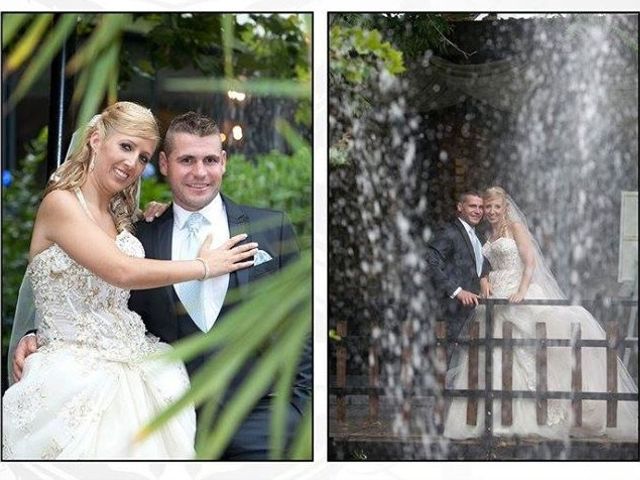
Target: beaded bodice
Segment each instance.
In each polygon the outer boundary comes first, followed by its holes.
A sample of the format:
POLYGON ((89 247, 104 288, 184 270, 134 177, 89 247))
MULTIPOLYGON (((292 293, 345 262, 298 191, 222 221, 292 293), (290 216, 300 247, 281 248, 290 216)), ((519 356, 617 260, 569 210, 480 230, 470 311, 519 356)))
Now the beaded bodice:
MULTIPOLYGON (((39 347, 54 348, 58 345, 88 347, 101 357, 119 361, 131 361, 150 352, 151 342, 145 335, 145 327, 139 315, 128 309, 129 291, 109 284, 70 258, 57 244, 53 244, 35 256, 29 265, 27 271, 32 283, 35 298, 37 335, 39 347)), ((115 242, 118 249, 129 256, 144 257, 144 249, 138 240, 128 231, 123 231, 116 237, 115 242)))
POLYGON ((486 242, 483 248, 483 254, 489 261, 491 265, 491 271, 489 275, 489 279, 493 292, 493 297, 507 297, 517 291, 521 280, 523 270, 523 266, 515 240, 511 238, 502 237, 492 242, 486 242))

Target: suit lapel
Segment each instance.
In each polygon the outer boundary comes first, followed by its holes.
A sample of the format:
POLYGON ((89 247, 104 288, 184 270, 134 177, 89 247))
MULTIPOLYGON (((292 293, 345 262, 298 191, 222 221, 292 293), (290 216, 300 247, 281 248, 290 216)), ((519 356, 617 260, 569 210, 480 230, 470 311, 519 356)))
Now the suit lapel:
POLYGON ((469 253, 474 265, 476 264, 475 253, 468 234, 465 229, 460 220, 456 219, 454 223, 458 229, 458 230, 465 242, 467 246, 469 253))
MULTIPOLYGON (((171 203, 167 209, 153 224, 157 229, 155 233, 157 247, 156 258, 163 260, 172 260, 172 238, 174 218, 172 205, 171 203)), ((172 311, 175 311, 174 290, 172 285, 164 287, 172 311)))
MULTIPOLYGON (((252 242, 249 220, 248 217, 242 208, 227 197, 222 194, 222 199, 224 203, 228 221, 230 237, 232 237, 238 234, 245 233, 248 235, 246 242, 252 242)), ((245 268, 235 272, 238 287, 241 291, 245 289, 248 283, 249 275, 249 269, 245 268)))

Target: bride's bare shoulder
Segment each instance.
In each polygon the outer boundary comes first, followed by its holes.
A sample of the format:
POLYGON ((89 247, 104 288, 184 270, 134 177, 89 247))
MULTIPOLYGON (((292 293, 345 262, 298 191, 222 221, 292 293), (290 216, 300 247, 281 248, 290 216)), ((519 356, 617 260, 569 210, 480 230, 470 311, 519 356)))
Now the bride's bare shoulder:
POLYGON ((529 231, 525 224, 518 222, 513 222, 510 228, 513 238, 518 245, 527 245, 531 244, 529 231))
POLYGON ((45 195, 39 207, 38 216, 45 215, 43 216, 66 214, 76 210, 78 202, 73 192, 68 190, 56 189, 45 195))
POLYGON ((518 221, 513 221, 515 222, 510 222, 509 227, 511 231, 515 233, 519 233, 526 232, 527 228, 523 223, 518 221))
POLYGON ((34 232, 42 233, 50 242, 53 232, 66 228, 66 226, 76 222, 82 214, 81 207, 74 193, 68 190, 57 189, 50 192, 45 195, 38 209, 34 225, 34 232))
POLYGON ((44 196, 41 204, 46 206, 55 208, 55 207, 68 205, 75 197, 74 193, 69 190, 63 189, 56 189, 51 191, 44 196))
POLYGON ((50 246, 55 243, 50 237, 51 230, 54 226, 58 228, 63 225, 67 210, 71 208, 71 203, 73 194, 69 191, 65 190, 53 190, 44 196, 38 208, 34 223, 29 252, 30 259, 32 258, 50 246))

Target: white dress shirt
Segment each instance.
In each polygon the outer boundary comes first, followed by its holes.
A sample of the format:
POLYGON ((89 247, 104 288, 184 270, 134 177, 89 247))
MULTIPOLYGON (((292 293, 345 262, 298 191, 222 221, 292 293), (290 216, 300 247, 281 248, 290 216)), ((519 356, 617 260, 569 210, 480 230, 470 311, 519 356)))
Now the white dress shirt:
MULTIPOLYGON (((198 233, 198 238, 202 243, 208 234, 212 234, 211 248, 217 248, 230 238, 229 226, 226 211, 220 193, 208 205, 198 211, 206 219, 198 233)), ((213 326, 222 308, 229 284, 229 273, 205 280, 202 291, 204 298, 204 311, 207 331, 213 326)), ((173 259, 178 258, 183 243, 187 241, 188 229, 183 229, 184 224, 193 212, 184 209, 174 202, 173 204, 174 222, 172 236, 172 250, 171 254, 173 259)))

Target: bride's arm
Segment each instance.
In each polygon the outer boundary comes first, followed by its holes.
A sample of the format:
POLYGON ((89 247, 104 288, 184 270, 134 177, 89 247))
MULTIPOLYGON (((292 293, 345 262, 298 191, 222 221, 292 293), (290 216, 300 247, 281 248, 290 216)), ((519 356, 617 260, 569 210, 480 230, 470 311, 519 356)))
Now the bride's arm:
POLYGON ((509 300, 514 303, 520 302, 524 299, 529 287, 535 268, 535 257, 533 247, 529 238, 529 233, 525 226, 517 222, 511 225, 511 229, 517 246, 524 269, 521 278, 519 287, 516 293, 510 296, 509 300))
POLYGON ((492 295, 492 291, 490 283, 488 279, 488 277, 481 277, 480 280, 480 287, 481 297, 484 298, 488 298, 492 295))
MULTIPOLYGON (((38 212, 34 229, 34 237, 38 233, 48 244, 56 243, 73 259, 112 285, 127 289, 142 289, 153 288, 191 280, 202 279, 204 272, 203 264, 198 260, 175 261, 155 260, 131 257, 123 253, 117 248, 113 239, 93 222, 82 209, 72 192, 61 190, 57 190, 48 194, 43 200, 38 212)), ((242 239, 234 237, 220 249, 202 249, 201 253, 208 265, 210 272, 209 278, 249 266, 253 263, 245 260, 253 253, 254 243, 232 248, 232 245, 242 239)))

